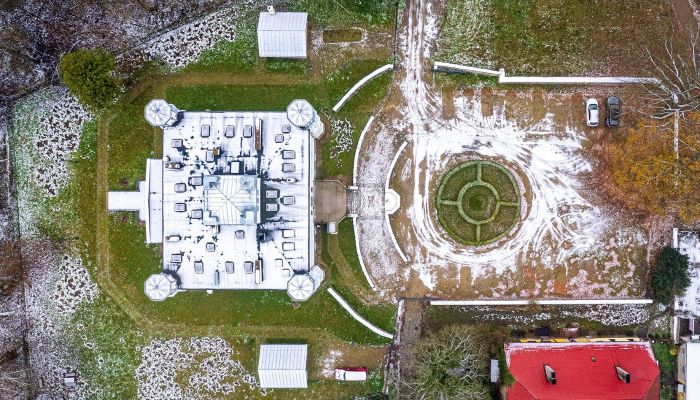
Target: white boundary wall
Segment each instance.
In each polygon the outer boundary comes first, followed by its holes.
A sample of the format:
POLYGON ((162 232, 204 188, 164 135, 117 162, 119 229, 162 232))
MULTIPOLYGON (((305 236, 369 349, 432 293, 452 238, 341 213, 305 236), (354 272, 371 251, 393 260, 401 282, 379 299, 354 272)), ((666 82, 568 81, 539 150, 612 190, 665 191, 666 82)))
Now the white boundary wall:
POLYGON ((374 119, 374 114, 368 120, 362 131, 358 140, 358 144, 357 144, 354 158, 353 171, 353 185, 357 185, 358 164, 360 153, 361 148, 365 135, 369 129, 374 119))
MULTIPOLYGON (((376 291, 377 289, 367 270, 361 253, 359 244, 357 224, 355 220, 358 215, 352 215, 349 217, 353 218, 353 226, 356 250, 361 267, 361 268, 366 279, 372 290, 376 291)), ((374 119, 374 115, 372 115, 367 122, 360 135, 356 149, 354 158, 353 173, 353 185, 357 185, 358 161, 362 144, 365 136, 374 119)))
MULTIPOLYGON (((392 227, 390 223, 389 217, 389 213, 385 211, 385 218, 392 241, 395 248, 404 262, 408 262, 408 259, 400 247, 397 241, 392 227)), ((389 185, 391 176, 396 163, 399 157, 409 142, 404 142, 400 147, 397 152, 393 158, 388 171, 386 180, 385 185, 385 194, 389 189, 389 185)))
POLYGON ((393 335, 377 327, 368 321, 360 315, 331 287, 329 286, 327 290, 331 295, 352 317, 376 334, 384 337, 389 339, 393 339, 393 335))
POLYGON ((436 61, 433 70, 438 71, 468 73, 472 73, 480 75, 494 76, 498 76, 498 83, 505 84, 661 84, 656 78, 641 77, 583 77, 561 76, 552 76, 548 77, 540 76, 506 76, 504 68, 498 71, 436 61))
POLYGON ((430 304, 438 306, 495 306, 512 305, 517 306, 533 304, 546 305, 609 305, 652 304, 654 300, 648 299, 541 299, 539 300, 431 300, 430 304))
POLYGON ((377 69, 366 76, 356 83, 338 102, 333 108, 334 113, 338 111, 344 104, 354 93, 356 91, 370 80, 383 73, 389 70, 393 69, 393 64, 387 64, 377 69))

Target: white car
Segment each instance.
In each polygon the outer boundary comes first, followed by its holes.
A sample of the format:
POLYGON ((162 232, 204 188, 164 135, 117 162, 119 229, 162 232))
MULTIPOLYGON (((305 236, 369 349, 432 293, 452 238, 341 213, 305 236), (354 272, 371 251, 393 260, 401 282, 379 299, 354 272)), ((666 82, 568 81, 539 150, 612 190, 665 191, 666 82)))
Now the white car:
POLYGON ((594 127, 598 126, 599 122, 599 107, 598 102, 595 98, 591 98, 586 101, 586 124, 590 127, 594 127))
POLYGON ((335 379, 341 381, 366 381, 367 377, 368 369, 361 367, 359 368, 339 368, 335 369, 335 379))

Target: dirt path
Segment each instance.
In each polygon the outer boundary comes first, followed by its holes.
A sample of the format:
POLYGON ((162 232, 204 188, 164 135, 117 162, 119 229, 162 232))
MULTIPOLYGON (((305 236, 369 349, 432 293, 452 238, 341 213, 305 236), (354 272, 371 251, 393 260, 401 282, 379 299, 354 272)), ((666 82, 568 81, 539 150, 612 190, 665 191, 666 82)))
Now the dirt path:
POLYGON ((422 326, 426 303, 422 300, 404 300, 403 314, 401 318, 400 330, 397 336, 399 339, 395 342, 395 346, 398 350, 397 370, 399 378, 397 386, 397 399, 408 399, 406 393, 402 393, 402 387, 401 382, 405 382, 407 370, 405 366, 409 365, 414 354, 413 351, 422 333, 422 326))
POLYGON ((408 4, 402 19, 403 24, 399 31, 398 48, 398 71, 395 75, 394 87, 382 110, 378 114, 373 127, 368 133, 359 151, 361 155, 358 161, 358 181, 354 184, 359 187, 360 210, 356 223, 361 255, 380 291, 386 297, 399 297, 407 288, 406 277, 397 277, 395 273, 405 266, 393 244, 392 235, 384 217, 384 186, 392 160, 401 143, 426 131, 426 123, 439 116, 440 96, 428 89, 432 79, 430 70, 425 64, 432 48, 432 43, 437 32, 435 16, 437 10, 443 6, 440 1, 426 1, 413 0, 408 4))

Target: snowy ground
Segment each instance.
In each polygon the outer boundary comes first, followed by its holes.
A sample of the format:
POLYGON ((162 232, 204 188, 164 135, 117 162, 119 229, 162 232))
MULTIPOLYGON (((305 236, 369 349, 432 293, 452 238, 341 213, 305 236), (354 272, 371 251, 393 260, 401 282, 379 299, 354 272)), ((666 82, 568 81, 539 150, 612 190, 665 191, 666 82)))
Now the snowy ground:
POLYGON ((38 234, 36 224, 39 219, 47 217, 43 213, 47 212, 45 205, 49 199, 58 195, 69 181, 69 158, 77 150, 83 124, 92 117, 64 87, 49 87, 24 98, 16 103, 13 109, 11 124, 12 138, 10 142, 13 158, 13 165, 18 187, 17 199, 19 211, 20 229, 23 238, 34 237, 38 234))
POLYGON ((384 294, 434 295, 448 297, 585 297, 640 296, 644 293, 643 270, 637 271, 645 263, 647 235, 645 229, 622 211, 607 204, 596 184, 589 148, 592 144, 577 117, 574 123, 565 107, 579 104, 574 95, 552 94, 558 98, 544 99, 544 111, 536 109, 532 92, 499 94, 482 98, 481 91, 458 94, 453 101, 454 115, 443 117, 444 96, 433 84, 427 63, 437 34, 436 11, 441 5, 437 2, 411 4, 408 23, 400 37, 401 63, 405 70, 398 83, 403 95, 400 114, 378 119, 360 151, 358 181, 361 203, 357 226, 360 248, 365 263, 384 294), (450 163, 479 158, 496 160, 507 166, 519 180, 525 203, 519 226, 504 240, 485 247, 473 248, 460 245, 449 238, 437 221, 433 200, 436 184, 450 163), (393 172, 391 187, 402 195, 402 207, 391 219, 397 241, 410 260, 404 264, 393 246, 389 231, 381 216, 383 201, 377 201, 376 186, 384 183, 392 157, 404 140, 410 143, 393 172), (503 102, 492 104, 497 95, 503 102))
POLYGON ((184 339, 154 340, 142 350, 142 362, 135 372, 138 382, 138 398, 144 400, 158 400, 166 398, 171 400, 186 399, 213 399, 236 394, 236 398, 246 399, 252 394, 258 393, 264 395, 266 390, 260 388, 255 376, 247 371, 235 357, 238 353, 224 339, 213 337, 184 339))
MULTIPOLYGON (((23 250, 26 269, 26 312, 28 324, 27 337, 30 365, 35 383, 41 392, 54 396, 62 395, 64 391, 63 384, 63 374, 78 369, 79 362, 69 345, 74 332, 71 320, 77 306, 84 302, 92 302, 100 294, 97 286, 90 278, 80 260, 67 255, 63 255, 47 242, 33 241, 25 244, 23 250)), ((78 398, 84 398, 91 388, 87 388, 81 385, 78 391, 78 398)))
POLYGON ((177 70, 198 59, 201 53, 220 41, 233 41, 235 37, 235 30, 236 20, 249 5, 244 5, 224 9, 210 14, 202 18, 164 33, 150 40, 121 56, 121 60, 140 61, 160 60, 173 69, 177 70))
MULTIPOLYGON (((639 227, 624 225, 619 217, 590 193, 592 187, 588 182, 592 167, 584 152, 585 135, 576 128, 567 126, 560 130, 554 125, 551 114, 527 127, 518 126, 517 121, 506 120, 503 108, 490 117, 483 117, 479 93, 472 98, 464 96, 456 98, 456 118, 435 130, 413 135, 413 158, 400 172, 400 181, 413 181, 412 202, 406 211, 410 226, 400 227, 399 240, 405 251, 413 256, 412 268, 418 272, 425 285, 432 290, 436 287, 442 269, 469 265, 473 277, 486 272, 500 274, 509 269, 566 266, 570 296, 595 296, 628 295, 627 291, 618 288, 627 286, 634 277, 633 273, 647 238, 644 230, 639 227), (506 239, 490 246, 474 248, 459 245, 446 236, 436 220, 434 202, 434 184, 447 171, 449 163, 460 157, 494 159, 506 164, 519 178, 527 206, 523 207, 520 226, 506 239), (592 270, 611 278, 598 286, 587 276, 590 271, 576 268, 586 260, 593 260, 592 270)), ((555 287, 536 287, 541 284, 538 280, 532 292, 551 295, 555 287)), ((504 294, 513 284, 506 281, 492 294, 497 297, 504 294)), ((527 296, 530 292, 524 290, 516 295, 527 296)))

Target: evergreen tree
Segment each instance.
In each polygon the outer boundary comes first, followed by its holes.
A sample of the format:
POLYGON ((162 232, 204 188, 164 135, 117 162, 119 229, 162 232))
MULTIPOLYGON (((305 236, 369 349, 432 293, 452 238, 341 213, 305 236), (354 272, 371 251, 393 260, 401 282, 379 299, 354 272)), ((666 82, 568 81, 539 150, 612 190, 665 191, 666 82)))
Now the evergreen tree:
POLYGON ((114 56, 101 49, 79 50, 69 53, 62 57, 59 65, 60 77, 72 93, 85 105, 94 110, 100 110, 109 105, 118 95, 121 89, 121 84, 116 72, 116 62, 114 56))
POLYGON ((657 257, 654 271, 652 276, 651 285, 654 298, 659 302, 665 304, 670 304, 673 300, 675 296, 682 295, 691 283, 689 272, 688 257, 682 254, 676 249, 669 247, 664 247, 657 257))

